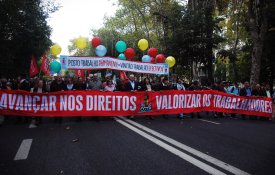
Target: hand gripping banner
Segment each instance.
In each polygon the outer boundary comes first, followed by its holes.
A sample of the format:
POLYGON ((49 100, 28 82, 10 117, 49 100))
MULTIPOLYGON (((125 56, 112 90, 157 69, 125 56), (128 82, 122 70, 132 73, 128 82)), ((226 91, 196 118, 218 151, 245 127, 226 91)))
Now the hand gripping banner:
POLYGON ((12 91, 0 90, 0 115, 33 116, 44 116, 48 117, 61 116, 65 117, 76 116, 126 116, 173 114, 199 112, 208 111, 230 113, 234 113, 250 115, 266 117, 272 117, 272 98, 242 97, 211 90, 205 91, 178 91, 174 90, 168 91, 144 92, 114 92, 92 91, 66 91, 50 93, 31 93, 23 91, 12 91))

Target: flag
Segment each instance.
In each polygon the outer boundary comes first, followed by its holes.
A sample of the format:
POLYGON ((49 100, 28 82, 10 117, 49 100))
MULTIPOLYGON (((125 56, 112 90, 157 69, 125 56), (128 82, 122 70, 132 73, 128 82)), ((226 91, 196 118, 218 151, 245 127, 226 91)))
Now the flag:
POLYGON ((128 81, 128 78, 125 72, 126 71, 120 71, 120 79, 124 79, 124 80, 128 81))
POLYGON ((48 60, 46 56, 46 54, 44 54, 43 57, 42 62, 40 68, 40 70, 46 74, 47 75, 49 75, 49 64, 48 60))
POLYGON ((84 74, 84 70, 82 69, 77 69, 79 70, 75 70, 75 75, 79 77, 84 77, 85 75, 84 74))
POLYGON ((30 67, 29 74, 30 72, 30 77, 32 77, 36 75, 37 73, 38 75, 39 70, 38 72, 38 68, 35 60, 33 54, 32 57, 30 67))

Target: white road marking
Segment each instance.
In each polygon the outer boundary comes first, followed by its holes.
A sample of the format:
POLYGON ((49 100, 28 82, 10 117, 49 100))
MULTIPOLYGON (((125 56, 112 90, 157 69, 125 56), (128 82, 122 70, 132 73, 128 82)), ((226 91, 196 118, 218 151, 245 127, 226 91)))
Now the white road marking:
POLYGON ((33 139, 24 139, 21 144, 15 156, 14 160, 22 160, 27 159, 31 146, 33 139))
POLYGON ((186 151, 215 165, 234 174, 239 175, 248 175, 250 174, 233 166, 215 158, 197 150, 190 147, 179 142, 160 133, 153 130, 138 123, 127 119, 122 117, 118 117, 123 120, 155 136, 181 149, 186 151))
POLYGON ((116 121, 121 124, 147 139, 163 148, 172 153, 176 155, 194 165, 210 174, 217 175, 224 175, 226 174, 208 165, 201 161, 190 156, 171 146, 156 138, 135 127, 119 119, 115 118, 116 121))
POLYGON ((210 123, 218 125, 222 124, 220 123, 219 123, 207 120, 202 119, 198 119, 198 120, 210 123))

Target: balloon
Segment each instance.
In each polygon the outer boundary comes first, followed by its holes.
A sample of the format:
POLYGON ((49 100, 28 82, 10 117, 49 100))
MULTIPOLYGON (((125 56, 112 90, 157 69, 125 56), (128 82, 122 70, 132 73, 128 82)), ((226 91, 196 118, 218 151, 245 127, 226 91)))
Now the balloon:
POLYGON ((55 45, 51 46, 50 50, 52 55, 54 55, 55 56, 60 54, 62 49, 61 48, 58 44, 53 44, 55 45))
POLYGON ((54 61, 50 63, 50 71, 57 73, 59 73, 61 69, 61 64, 59 62, 55 61, 54 61))
POLYGON ((119 54, 118 58, 120 58, 122 60, 126 60, 125 54, 121 53, 122 54, 119 54))
POLYGON ((140 50, 145 51, 148 47, 148 41, 145 39, 140 39, 138 43, 138 46, 140 50))
POLYGON ((127 48, 124 53, 127 59, 128 60, 132 60, 130 59, 134 58, 135 54, 135 50, 132 48, 127 48))
POLYGON ((150 48, 148 51, 148 55, 154 58, 156 57, 157 53, 157 49, 155 48, 150 48))
POLYGON ((97 56, 101 56, 101 57, 106 55, 107 51, 106 47, 102 45, 98 45, 100 46, 97 46, 95 51, 97 56))
POLYGON ((170 68, 174 66, 176 62, 175 58, 171 56, 170 56, 168 57, 167 57, 165 61, 169 66, 170 68))
POLYGON ((123 41, 118 41, 115 46, 117 51, 120 53, 122 53, 126 50, 126 46, 127 47, 125 42, 123 41))
POLYGON ((158 54, 156 57, 156 62, 159 63, 164 63, 165 61, 165 56, 162 54, 158 54))
POLYGON ((149 58, 151 59, 150 62, 154 64, 155 64, 155 58, 153 57, 149 58))
POLYGON ((80 37, 76 39, 75 43, 77 48, 79 49, 83 49, 87 47, 87 39, 83 37, 80 37))
POLYGON ((151 57, 148 55, 144 55, 142 58, 142 62, 150 63, 151 61, 151 57))
POLYGON ((101 41, 102 42, 101 38, 97 37, 94 37, 91 42, 92 46, 95 48, 100 45, 101 45, 101 41))

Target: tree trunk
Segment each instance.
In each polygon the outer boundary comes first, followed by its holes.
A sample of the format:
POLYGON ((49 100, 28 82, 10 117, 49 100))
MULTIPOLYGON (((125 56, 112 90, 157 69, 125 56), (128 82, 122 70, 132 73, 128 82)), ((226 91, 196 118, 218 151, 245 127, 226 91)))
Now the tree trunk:
POLYGON ((263 1, 250 0, 249 2, 248 11, 248 22, 251 35, 253 42, 253 50, 251 60, 252 65, 251 68, 250 83, 256 85, 254 84, 259 83, 261 63, 263 49, 264 43, 264 39, 267 32, 267 18, 265 14, 265 7, 264 9, 265 2, 263 1))
POLYGON ((193 61, 192 66, 192 78, 195 82, 195 80, 199 80, 198 73, 198 63, 195 61, 193 61))

